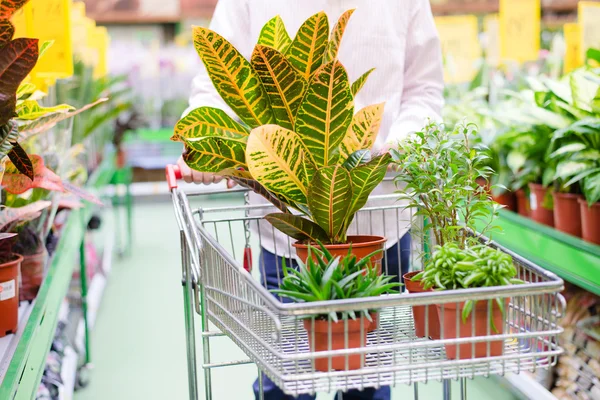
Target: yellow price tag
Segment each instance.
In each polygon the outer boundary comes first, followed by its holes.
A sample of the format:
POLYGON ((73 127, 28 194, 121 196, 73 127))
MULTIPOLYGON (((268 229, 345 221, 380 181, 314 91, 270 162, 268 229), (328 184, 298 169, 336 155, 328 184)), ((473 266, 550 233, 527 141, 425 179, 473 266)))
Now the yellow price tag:
POLYGON ((21 8, 14 13, 11 19, 11 21, 15 28, 14 38, 21 38, 26 37, 31 35, 28 33, 24 8, 21 8))
POLYGON ((596 49, 600 49, 600 3, 596 2, 590 2, 582 1, 578 3, 578 15, 580 27, 580 48, 581 60, 585 60, 585 56, 588 49, 592 48, 596 49))
POLYGON ((481 48, 478 38, 478 21, 476 16, 444 16, 435 18, 436 26, 438 30, 441 42, 442 50, 444 56, 445 80, 450 83, 460 83, 467 82, 473 79, 477 71, 477 62, 481 55, 481 48))
POLYGON ((72 34, 73 44, 73 50, 76 55, 81 57, 82 53, 84 53, 87 45, 87 35, 86 12, 85 3, 81 2, 74 2, 71 13, 72 34))
POLYGON ((500 0, 500 33, 501 55, 503 59, 512 60, 520 62, 533 61, 538 59, 540 47, 540 23, 541 11, 540 0, 500 0))
POLYGON ((486 60, 491 66, 496 67, 499 65, 501 57, 500 56, 500 31, 499 18, 497 14, 493 14, 491 15, 487 15, 484 19, 484 29, 486 36, 487 41, 486 48, 486 60))
POLYGON ((71 21, 70 17, 72 0, 31 0, 25 7, 25 12, 28 32, 32 37, 39 38, 41 44, 47 41, 53 41, 52 45, 43 56, 39 59, 33 72, 35 74, 46 77, 65 78, 73 75, 73 52, 71 36, 71 21))
POLYGON ((94 31, 89 34, 91 38, 90 43, 91 47, 96 50, 97 56, 97 60, 94 69, 94 78, 101 78, 107 75, 108 71, 108 60, 109 36, 106 27, 96 27, 94 31))
POLYGON ((582 65, 581 50, 581 40, 580 25, 577 23, 566 23, 563 28, 566 45, 566 49, 564 61, 564 73, 566 74, 582 65))

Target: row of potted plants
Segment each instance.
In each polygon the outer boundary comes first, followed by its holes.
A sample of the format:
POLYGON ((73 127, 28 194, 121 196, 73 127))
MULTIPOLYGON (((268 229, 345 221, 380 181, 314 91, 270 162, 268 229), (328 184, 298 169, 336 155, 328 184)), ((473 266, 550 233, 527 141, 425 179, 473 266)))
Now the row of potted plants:
MULTIPOLYGON (((354 83, 349 82, 346 70, 337 59, 337 53, 352 10, 343 14, 330 34, 328 18, 322 11, 309 18, 300 28, 296 38, 289 37, 280 18, 276 16, 265 25, 250 60, 245 59, 234 46, 216 32, 200 27, 194 29, 195 46, 217 91, 238 117, 237 122, 222 110, 201 106, 179 121, 172 139, 185 143, 184 161, 194 170, 220 174, 262 195, 281 212, 265 216, 273 226, 297 241, 294 245, 300 262, 299 269, 284 268, 284 279, 277 294, 305 302, 365 297, 394 293, 398 285, 381 275, 381 261, 386 238, 346 235, 355 215, 366 203, 369 195, 382 180, 393 157, 387 153, 375 156, 370 152, 383 115, 383 104, 368 106, 355 113, 353 100, 372 71, 368 71, 354 83)), ((447 268, 433 275, 438 278, 442 272, 457 284, 450 286, 436 283, 435 290, 515 284, 516 271, 510 257, 479 243, 469 232, 478 220, 486 220, 489 231, 500 206, 493 202, 485 189, 476 184, 477 177, 490 177, 493 171, 488 164, 486 151, 470 138, 476 131, 474 126, 458 127, 456 131, 447 131, 443 126, 431 124, 393 152, 398 174, 397 181, 406 187, 398 197, 409 199, 411 207, 427 220, 423 236, 431 235, 438 246, 422 277, 426 283, 432 268, 439 268, 438 260, 445 259, 447 268)), ((319 339, 333 334, 332 348, 364 347, 368 330, 377 329, 377 312, 370 312, 312 316, 304 323, 313 351, 327 349, 319 339), (345 337, 353 335, 352 344, 345 344, 345 337)), ((329 359, 316 359, 316 370, 357 368, 365 363, 361 355, 329 359)), ((481 319, 487 305, 466 303, 460 306, 464 324, 471 318, 481 319)), ((502 318, 505 302, 498 300, 492 308, 497 316, 491 320, 495 329, 501 332, 504 326, 502 318)), ((447 338, 464 331, 449 320, 442 323, 447 338)), ((452 348, 446 351, 452 357, 452 348)))

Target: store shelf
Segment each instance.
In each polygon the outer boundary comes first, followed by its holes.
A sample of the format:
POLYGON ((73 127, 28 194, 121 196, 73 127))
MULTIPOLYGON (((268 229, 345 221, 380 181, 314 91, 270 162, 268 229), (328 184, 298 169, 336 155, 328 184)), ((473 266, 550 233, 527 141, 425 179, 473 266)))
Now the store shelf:
MULTIPOLYGON (((86 228, 85 224, 91 213, 93 206, 87 204, 84 208, 72 211, 63 230, 56 252, 49 265, 47 274, 28 315, 24 313, 20 319, 19 333, 8 336, 10 343, 9 347, 14 347, 11 357, 1 362, 9 364, 0 376, 0 399, 30 399, 35 397, 46 363, 46 358, 54 337, 63 301, 68 289, 76 263, 81 242, 86 228)), ((108 184, 114 173, 114 163, 112 158, 106 160, 90 178, 87 188, 91 190, 98 189, 108 184)))
POLYGON ((528 373, 524 373, 520 374, 510 374, 502 378, 505 383, 509 385, 511 390, 520 398, 524 400, 558 400, 555 396, 539 383, 528 373))
POLYGON ((558 275, 567 281, 595 294, 600 295, 600 247, 586 242, 580 239, 538 223, 512 212, 502 210, 497 224, 502 228, 503 232, 494 234, 493 239, 502 245, 544 268, 558 275))

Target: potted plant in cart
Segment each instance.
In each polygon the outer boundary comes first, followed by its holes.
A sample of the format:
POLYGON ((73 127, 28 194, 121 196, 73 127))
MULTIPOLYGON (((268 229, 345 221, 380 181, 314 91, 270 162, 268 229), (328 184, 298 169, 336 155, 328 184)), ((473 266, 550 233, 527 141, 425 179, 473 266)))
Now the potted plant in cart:
MULTIPOLYGON (((448 130, 442 125, 430 124, 422 131, 400 144, 398 151, 393 151, 394 160, 397 166, 396 182, 404 184, 404 188, 400 193, 401 199, 408 199, 409 206, 415 210, 415 215, 423 218, 425 222, 422 234, 424 241, 428 241, 429 233, 436 245, 454 244, 463 249, 473 240, 468 234, 468 230, 474 231, 479 220, 484 222, 484 233, 492 228, 492 219, 501 207, 491 199, 489 190, 476 182, 478 178, 488 179, 493 171, 488 165, 488 157, 482 144, 474 144, 477 131, 474 125, 458 126, 453 130, 448 130)), ((416 335, 420 337, 430 336, 435 339, 439 338, 440 332, 436 308, 422 306, 413 307, 416 335)), ((430 285, 424 285, 416 271, 404 275, 404 281, 410 293, 429 291, 433 289, 430 285)))
MULTIPOLYGON (((383 104, 368 106, 354 114, 354 98, 372 71, 368 71, 354 83, 349 82, 347 71, 336 58, 344 31, 354 10, 349 10, 342 15, 330 36, 327 16, 322 12, 313 15, 301 27, 293 40, 289 37, 280 18, 275 17, 265 25, 250 60, 246 60, 228 41, 217 33, 202 27, 194 28, 194 44, 217 91, 239 118, 239 123, 221 110, 209 107, 199 107, 178 122, 172 139, 185 143, 184 161, 193 169, 227 176, 262 195, 282 212, 266 216, 273 226, 298 241, 295 245, 301 259, 306 260, 308 244, 320 241, 337 254, 346 255, 350 247, 355 254, 359 251, 366 255, 385 247, 385 237, 347 236, 347 231, 357 211, 365 205, 369 195, 384 178, 390 159, 389 153, 374 157, 369 151, 377 135, 384 109, 383 104)), ((372 263, 380 267, 383 253, 373 257, 372 263)))
MULTIPOLYGON (((275 294, 300 302, 310 302, 365 298, 396 293, 400 284, 391 282, 392 277, 380 275, 377 271, 369 266, 369 259, 377 253, 370 254, 358 261, 356 256, 349 252, 343 257, 333 255, 325 246, 321 245, 321 251, 309 245, 306 263, 300 261, 298 270, 283 264, 284 277, 278 290, 272 290, 275 294)), ((305 319, 303 325, 306 330, 311 351, 316 353, 335 350, 362 348, 366 346, 366 338, 374 323, 372 310, 349 311, 341 314, 335 312, 328 315, 309 316, 305 319)), ((317 371, 344 370, 360 369, 365 363, 365 353, 324 357, 314 357, 314 367, 317 371)))

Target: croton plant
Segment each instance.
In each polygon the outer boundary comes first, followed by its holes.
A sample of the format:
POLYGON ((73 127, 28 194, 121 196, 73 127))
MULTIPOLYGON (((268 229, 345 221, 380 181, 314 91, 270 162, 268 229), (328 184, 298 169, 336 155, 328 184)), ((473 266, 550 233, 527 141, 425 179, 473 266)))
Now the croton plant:
POLYGON ((201 26, 194 28, 194 44, 218 93, 240 120, 235 120, 222 110, 210 107, 199 107, 177 123, 173 140, 185 142, 184 160, 193 170, 215 173, 228 177, 266 197, 282 212, 265 217, 278 229, 297 240, 330 243, 346 243, 349 226, 358 210, 365 205, 371 192, 384 178, 390 159, 388 153, 372 157, 370 151, 378 132, 385 104, 369 105, 355 113, 354 99, 372 71, 367 71, 354 83, 350 83, 346 69, 337 58, 343 35, 354 9, 343 13, 330 34, 328 18, 324 12, 317 13, 304 22, 292 41, 280 16, 272 18, 263 28, 250 60, 246 60, 233 45, 217 33, 201 26), (300 211, 302 216, 291 213, 290 208, 300 211))

